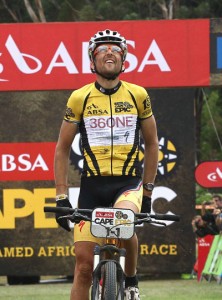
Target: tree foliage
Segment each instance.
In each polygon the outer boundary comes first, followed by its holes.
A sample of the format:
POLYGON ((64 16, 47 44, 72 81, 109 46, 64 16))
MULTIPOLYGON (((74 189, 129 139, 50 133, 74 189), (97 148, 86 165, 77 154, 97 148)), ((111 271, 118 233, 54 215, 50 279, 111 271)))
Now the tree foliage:
POLYGON ((221 141, 222 135, 222 90, 221 88, 209 89, 204 96, 204 102, 202 114, 201 125, 200 140, 201 150, 201 154, 200 161, 211 160, 222 160, 222 139, 221 141))
POLYGON ((206 0, 123 0, 84 0, 80 1, 76 0, 0 0, 0 14, 2 23, 23 22, 32 22, 79 21, 124 20, 132 20, 141 19, 145 20, 158 19, 180 19, 203 18, 210 18, 221 17, 222 13, 222 1, 214 0, 204 1, 206 0))

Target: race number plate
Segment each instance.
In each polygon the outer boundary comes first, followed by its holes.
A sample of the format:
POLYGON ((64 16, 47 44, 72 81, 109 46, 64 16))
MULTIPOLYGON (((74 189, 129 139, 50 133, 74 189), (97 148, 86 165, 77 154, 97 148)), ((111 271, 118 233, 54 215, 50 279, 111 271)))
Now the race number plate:
POLYGON ((92 213, 91 232, 95 237, 108 238, 115 238, 128 239, 132 237, 134 233, 134 224, 135 216, 133 211, 128 209, 108 208, 96 208, 92 213))

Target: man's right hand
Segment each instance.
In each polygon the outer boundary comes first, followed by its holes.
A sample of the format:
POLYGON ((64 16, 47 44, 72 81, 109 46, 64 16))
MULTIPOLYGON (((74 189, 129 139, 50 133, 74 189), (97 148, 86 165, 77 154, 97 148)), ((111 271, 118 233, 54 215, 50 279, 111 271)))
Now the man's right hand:
MULTIPOLYGON (((56 198, 56 207, 67 207, 72 208, 72 206, 69 200, 67 195, 63 194, 62 195, 58 195, 56 198)), ((67 214, 63 213, 56 213, 56 222, 63 228, 68 231, 72 231, 71 230, 69 226, 69 222, 68 219, 58 218, 67 214)))

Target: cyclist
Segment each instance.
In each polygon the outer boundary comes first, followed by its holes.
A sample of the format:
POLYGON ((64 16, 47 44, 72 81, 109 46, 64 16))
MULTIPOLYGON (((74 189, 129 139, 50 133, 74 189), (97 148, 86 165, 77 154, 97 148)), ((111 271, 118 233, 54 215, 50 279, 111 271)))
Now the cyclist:
MULTIPOLYGON (((68 100, 66 112, 61 127, 55 153, 55 166, 56 202, 58 207, 71 206, 67 194, 69 159, 70 149, 78 128, 80 132, 84 159, 84 164, 81 176, 80 192, 78 202, 78 208, 92 208, 100 206, 127 208, 137 212, 141 211, 150 212, 151 202, 151 196, 157 171, 158 155, 158 139, 155 119, 153 115, 149 96, 144 88, 124 81, 120 81, 119 76, 125 69, 125 61, 127 53, 127 47, 126 40, 116 31, 107 29, 98 32, 90 39, 88 48, 91 70, 96 75, 96 81, 74 91, 68 100), (140 129, 144 140, 144 169, 142 173, 140 158, 140 129)), ((82 222, 74 226, 74 238, 76 259, 73 283, 70 300, 84 300, 88 299, 92 277, 93 251, 95 243, 102 243, 91 235, 88 222, 82 222)), ((127 249, 126 267, 125 295, 126 299, 136 300, 140 299, 136 272, 138 251, 138 243, 136 233, 131 239, 122 241, 122 246, 127 249)), ((65 229, 70 230, 67 220, 57 218, 61 215, 57 214, 56 219, 59 225, 65 229)))

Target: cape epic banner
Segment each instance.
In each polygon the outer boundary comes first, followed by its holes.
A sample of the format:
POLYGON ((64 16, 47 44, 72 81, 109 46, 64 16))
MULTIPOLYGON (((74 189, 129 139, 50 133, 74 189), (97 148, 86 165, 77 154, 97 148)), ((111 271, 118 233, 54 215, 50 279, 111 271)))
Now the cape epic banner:
MULTIPOLYGON (((71 275, 73 271, 74 258, 73 235, 58 227, 53 214, 47 214, 43 213, 43 207, 49 205, 55 205, 55 190, 53 178, 53 159, 55 146, 67 99, 71 91, 37 91, 33 92, 0 92, 1 116, 0 178, 1 183, 0 202, 0 275, 16 275, 20 276, 47 275, 71 275)), ((169 272, 176 273, 188 273, 192 268, 195 258, 195 237, 192 231, 191 220, 195 212, 194 147, 194 124, 193 107, 194 89, 178 89, 153 89, 149 90, 154 112, 157 122, 159 141, 159 158, 158 173, 152 199, 152 211, 158 213, 181 214, 180 222, 167 222, 166 227, 147 224, 143 227, 139 227, 137 231, 139 238, 139 251, 138 272, 144 274, 169 272)), ((73 143, 70 159, 69 194, 71 202, 75 207, 79 189, 80 174, 82 163, 81 147, 78 134, 73 143)), ((141 144, 141 161, 143 156, 143 148, 141 144)))

